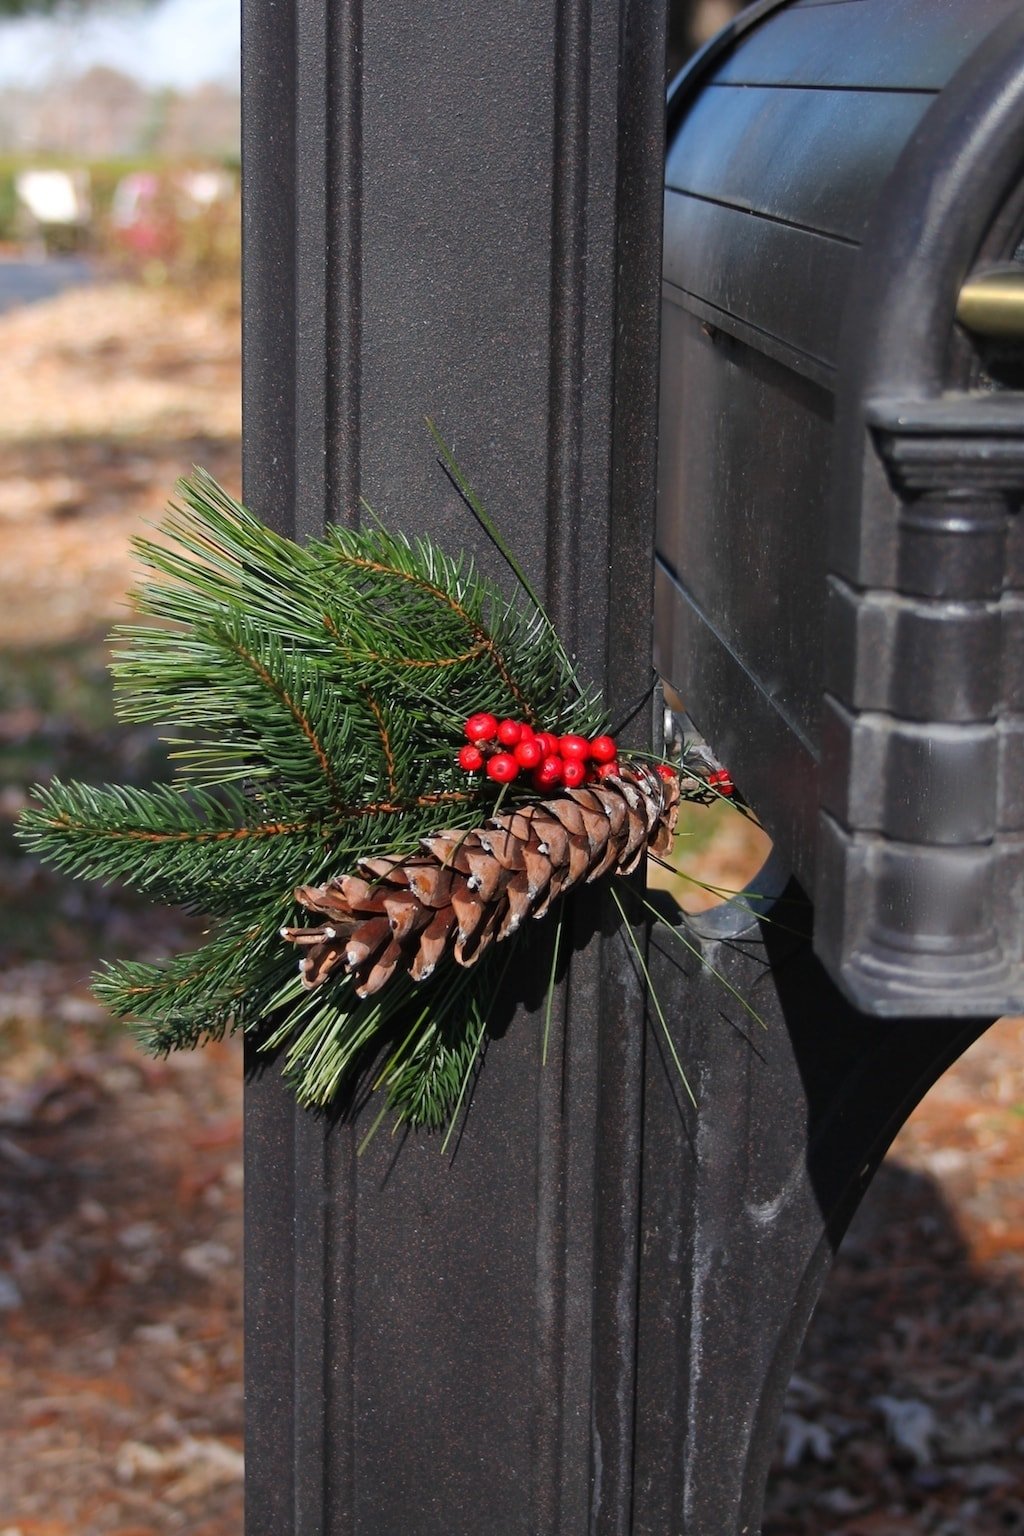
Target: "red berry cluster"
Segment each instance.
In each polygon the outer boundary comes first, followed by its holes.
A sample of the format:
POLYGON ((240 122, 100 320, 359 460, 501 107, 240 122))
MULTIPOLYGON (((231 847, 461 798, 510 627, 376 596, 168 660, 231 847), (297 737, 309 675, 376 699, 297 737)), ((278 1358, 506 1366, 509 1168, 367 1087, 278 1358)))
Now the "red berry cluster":
POLYGON ((723 768, 710 772, 707 777, 707 784, 720 795, 728 797, 733 795, 735 787, 729 771, 723 768))
POLYGON ((497 783, 510 783, 526 771, 535 789, 546 792, 561 787, 572 788, 619 773, 616 742, 610 736, 600 735, 590 739, 572 734, 558 736, 545 732, 537 732, 526 722, 510 719, 498 720, 493 714, 482 712, 469 716, 464 727, 467 743, 458 754, 459 766, 471 773, 483 771, 497 783))

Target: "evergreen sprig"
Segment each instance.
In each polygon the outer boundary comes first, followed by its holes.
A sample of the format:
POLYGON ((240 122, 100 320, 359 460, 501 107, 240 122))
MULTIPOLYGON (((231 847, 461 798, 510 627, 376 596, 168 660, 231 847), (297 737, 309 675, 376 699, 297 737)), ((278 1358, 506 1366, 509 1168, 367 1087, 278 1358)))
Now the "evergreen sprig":
POLYGON ((255 1033, 268 1051, 279 1051, 301 1103, 327 1105, 384 1049, 375 1084, 399 1117, 412 1124, 441 1125, 460 1101, 484 1041, 488 999, 499 975, 489 957, 471 971, 442 971, 427 984, 398 979, 380 995, 361 1000, 346 976, 321 993, 304 991, 278 929, 294 917, 294 887, 352 871, 361 857, 412 852, 423 836, 443 828, 470 829, 491 813, 498 786, 468 779, 454 763, 467 714, 483 710, 527 719, 552 732, 591 735, 602 723, 598 700, 584 689, 536 598, 511 603, 470 561, 371 524, 362 530, 336 529, 302 547, 271 531, 201 470, 181 490, 156 538, 135 541, 149 578, 134 597, 138 621, 117 628, 113 670, 119 717, 165 727, 176 777, 151 789, 54 783, 39 789, 19 828, 25 845, 76 877, 125 882, 155 898, 210 915, 214 924, 204 945, 160 965, 123 960, 105 965, 93 982, 97 997, 117 1015, 133 1019, 142 1044, 160 1054, 239 1029, 255 1033))

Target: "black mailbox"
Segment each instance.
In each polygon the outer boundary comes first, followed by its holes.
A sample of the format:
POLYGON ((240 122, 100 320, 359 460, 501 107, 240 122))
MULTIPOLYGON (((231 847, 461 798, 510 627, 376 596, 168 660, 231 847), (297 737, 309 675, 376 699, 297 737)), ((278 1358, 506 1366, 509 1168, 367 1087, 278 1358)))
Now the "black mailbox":
POLYGON ((695 60, 672 91, 666 180, 657 612, 657 662, 816 902, 815 949, 858 1007, 877 1014, 995 1014, 1024 1007, 1024 306, 1024 7, 1019 0, 767 0, 748 11, 695 60))

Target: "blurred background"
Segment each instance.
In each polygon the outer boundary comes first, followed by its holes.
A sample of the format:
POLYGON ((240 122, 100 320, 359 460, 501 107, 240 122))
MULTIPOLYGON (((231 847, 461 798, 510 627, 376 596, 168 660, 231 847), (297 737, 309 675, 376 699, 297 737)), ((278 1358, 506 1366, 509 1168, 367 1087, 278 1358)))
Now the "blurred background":
POLYGON ((90 998, 87 979, 99 956, 131 951, 156 957, 187 942, 183 921, 111 890, 79 889, 20 858, 10 833, 31 784, 55 775, 141 783, 163 773, 162 754, 148 731, 115 728, 106 669, 109 627, 123 617, 133 569, 129 539, 160 515, 177 477, 202 463, 236 494, 240 491, 239 99, 238 0, 168 0, 164 3, 76 7, 0 21, 0 1073, 0 1527, 6 1536, 234 1535, 241 1531, 240 1055, 233 1044, 164 1064, 141 1057, 90 998))
MULTIPOLYGON (((233 1042, 161 1063, 142 1057, 89 997, 88 974, 102 955, 161 956, 189 941, 188 922, 111 890, 86 890, 43 871, 17 851, 11 830, 33 784, 53 776, 142 783, 164 774, 162 753, 149 730, 115 727, 106 669, 109 627, 123 617, 133 571, 130 538, 159 516, 178 476, 202 463, 236 494, 240 488, 238 0, 158 0, 113 6, 0 0, 0 1532, 0 1536, 236 1536, 241 1530, 241 1098, 239 1053, 233 1042)), ((931 1094, 898 1140, 843 1249, 792 1384, 764 1528, 772 1536, 973 1536, 1024 1531, 1024 1305, 1024 1025, 1012 1019, 995 1026, 931 1094)), ((678 841, 679 876, 657 875, 690 910, 710 904, 754 874, 768 846, 761 832, 725 803, 689 814, 678 841)), ((730 0, 695 0, 671 5, 671 69, 738 10, 730 0)))

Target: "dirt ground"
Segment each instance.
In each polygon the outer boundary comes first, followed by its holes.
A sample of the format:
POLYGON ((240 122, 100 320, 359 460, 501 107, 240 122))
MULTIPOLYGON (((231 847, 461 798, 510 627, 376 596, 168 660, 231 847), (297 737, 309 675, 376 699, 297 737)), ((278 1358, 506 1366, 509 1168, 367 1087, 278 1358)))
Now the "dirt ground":
POLYGON ((0 399, 0 529, 4 610, 0 623, 0 641, 6 647, 79 638, 85 625, 103 631, 118 613, 133 570, 127 539, 160 514, 177 478, 199 463, 238 490, 240 421, 238 316, 228 308, 187 303, 165 291, 114 285, 70 291, 48 302, 12 311, 0 319, 0 399))
MULTIPOLYGON (((146 782, 158 760, 149 734, 115 727, 104 673, 104 633, 131 579, 129 536, 158 515, 176 477, 197 461, 238 489, 238 316, 226 307, 114 286, 69 294, 0 320, 0 840, 0 1536, 238 1536, 241 1530, 241 1096, 238 1052, 231 1044, 158 1063, 140 1056, 89 998, 86 975, 97 956, 129 950, 157 956, 187 940, 186 924, 137 905, 118 891, 82 891, 19 856, 9 831, 30 784, 51 774, 146 782)), ((1024 1023, 996 1025, 941 1083, 903 1131, 848 1238, 791 1388, 764 1530, 771 1536, 995 1536, 1024 1530, 1024 1023)), ((693 838, 698 878, 732 885, 753 856, 747 834, 726 811, 718 836, 693 838)))

